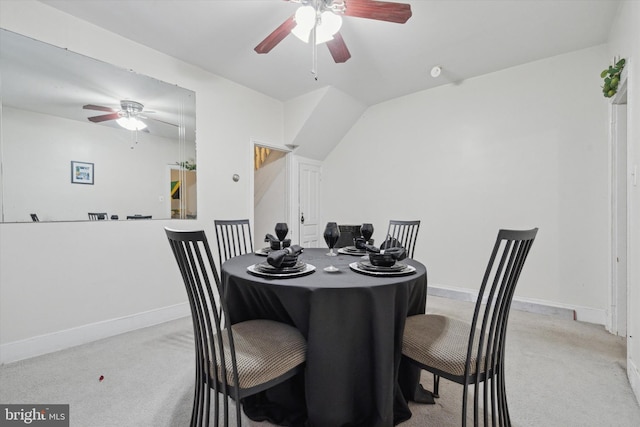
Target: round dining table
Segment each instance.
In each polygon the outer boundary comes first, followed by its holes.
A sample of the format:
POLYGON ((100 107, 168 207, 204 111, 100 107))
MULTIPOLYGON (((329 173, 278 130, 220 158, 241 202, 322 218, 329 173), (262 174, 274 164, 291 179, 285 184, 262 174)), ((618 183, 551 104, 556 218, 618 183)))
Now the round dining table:
POLYGON ((255 264, 266 262, 266 257, 252 253, 231 258, 221 265, 222 286, 231 324, 253 319, 271 319, 295 326, 307 340, 307 356, 304 374, 259 395, 242 400, 243 408, 249 418, 290 426, 327 427, 353 426, 380 427, 393 426, 412 417, 407 402, 418 385, 419 371, 404 361, 401 356, 402 338, 406 316, 425 313, 427 290, 427 273, 424 265, 412 259, 400 261, 416 269, 412 274, 395 276, 369 275, 354 271, 348 265, 362 260, 360 256, 345 254, 327 256, 328 249, 306 248, 299 259, 316 270, 297 277, 261 277, 251 273, 255 264), (323 271, 329 264, 338 267, 337 273, 323 271))

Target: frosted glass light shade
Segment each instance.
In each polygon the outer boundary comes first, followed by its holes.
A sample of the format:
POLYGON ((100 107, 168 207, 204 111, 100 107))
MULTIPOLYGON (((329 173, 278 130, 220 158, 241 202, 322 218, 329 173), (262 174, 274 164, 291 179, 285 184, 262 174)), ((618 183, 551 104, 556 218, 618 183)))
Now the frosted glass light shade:
MULTIPOLYGON (((310 36, 316 20, 316 13, 314 8, 310 6, 301 6, 296 12, 295 19, 297 24, 291 32, 298 38, 304 42, 309 43, 310 36)), ((316 30, 316 44, 324 43, 332 39, 334 34, 338 32, 341 27, 342 21, 341 17, 330 11, 323 11, 318 20, 316 30)))
POLYGON ((148 126, 144 122, 134 117, 121 117, 115 121, 122 127, 128 130, 133 131, 141 130, 146 128, 148 126))

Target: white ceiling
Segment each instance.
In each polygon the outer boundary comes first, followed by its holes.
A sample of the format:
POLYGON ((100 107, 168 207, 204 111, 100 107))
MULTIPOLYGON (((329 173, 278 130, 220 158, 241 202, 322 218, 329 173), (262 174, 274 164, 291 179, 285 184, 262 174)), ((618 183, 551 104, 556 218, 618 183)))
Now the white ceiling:
POLYGON ((606 42, 611 25, 619 6, 619 0, 408 0, 414 14, 405 25, 350 17, 345 17, 341 32, 352 56, 345 64, 335 64, 325 45, 318 48, 318 82, 311 75, 312 48, 290 35, 267 55, 258 55, 253 48, 281 23, 295 12, 297 4, 278 0, 192 0, 170 1, 144 0, 40 0, 46 4, 137 42, 283 101, 289 100, 329 84, 368 105, 436 86, 459 81, 517 65, 606 42), (439 78, 433 80, 429 71, 437 64, 444 70, 439 78))

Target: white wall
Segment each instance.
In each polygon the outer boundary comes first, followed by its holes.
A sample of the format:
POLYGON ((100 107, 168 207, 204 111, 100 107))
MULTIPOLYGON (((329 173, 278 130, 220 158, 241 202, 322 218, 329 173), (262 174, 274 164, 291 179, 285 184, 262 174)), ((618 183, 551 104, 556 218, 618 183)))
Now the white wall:
POLYGON ((410 95, 371 107, 328 157, 323 166, 323 206, 325 219, 346 223, 372 222, 375 228, 374 239, 383 239, 389 219, 422 220, 415 256, 428 266, 430 285, 478 289, 498 228, 540 228, 515 296, 578 308, 579 318, 604 324, 607 298, 609 233, 607 104, 601 95, 599 73, 608 60, 606 46, 599 46, 515 67, 466 81, 457 86, 449 85, 410 95))
MULTIPOLYGON (((107 212, 109 216, 116 214, 122 219, 134 214, 151 215, 155 218, 170 218, 170 208, 166 201, 170 192, 168 165, 174 165, 181 157, 178 141, 141 132, 137 136, 137 144, 134 132, 36 113, 4 107, 2 114, 2 151, 4 190, 3 208, 5 222, 31 222, 30 213, 37 213, 41 221, 88 220, 87 212, 107 212), (94 163, 94 185, 85 185, 71 183, 70 160, 94 163)), ((195 145, 190 143, 183 153, 187 159, 195 160, 195 145)))
MULTIPOLYGON (((637 117, 640 112, 640 24, 640 3, 636 1, 626 1, 622 4, 612 30, 609 47, 610 61, 613 56, 619 56, 627 59, 626 69, 628 78, 627 107, 628 127, 627 132, 628 156, 628 163, 632 172, 634 166, 640 166, 640 122, 637 117)), ((632 184, 634 179, 630 174, 628 188, 629 198, 628 217, 629 224, 628 285, 627 364, 627 373, 637 398, 640 403, 640 263, 638 263, 640 256, 640 186, 632 184)), ((640 183, 640 177, 635 176, 636 181, 640 183)))
POLYGON ((283 104, 278 101, 120 37, 34 1, 25 0, 18 2, 1 2, 0 27, 192 90, 196 92, 197 112, 198 220, 137 221, 101 222, 0 224, 0 361, 9 361, 107 335, 180 315, 188 315, 188 309, 182 283, 163 230, 165 226, 181 229, 204 229, 213 237, 213 218, 247 218, 252 207, 250 188, 252 150, 249 141, 253 138, 283 144, 283 104), (243 178, 237 184, 231 178, 235 172, 243 178))

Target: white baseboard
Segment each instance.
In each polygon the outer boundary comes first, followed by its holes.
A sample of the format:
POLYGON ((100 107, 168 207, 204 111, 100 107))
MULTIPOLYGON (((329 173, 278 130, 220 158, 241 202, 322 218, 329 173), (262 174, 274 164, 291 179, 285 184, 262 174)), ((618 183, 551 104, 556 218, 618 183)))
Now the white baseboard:
MULTIPOLYGON (((603 309, 597 309, 579 306, 572 306, 565 304, 536 299, 526 298, 514 297, 512 304, 513 309, 535 313, 548 315, 591 323, 605 325, 606 321, 606 311, 603 309)), ((463 288, 454 288, 436 284, 436 285, 429 284, 427 288, 429 295, 471 302, 475 302, 477 297, 477 291, 463 288)))
POLYGON ((633 361, 629 358, 627 358, 627 373, 630 384, 633 391, 637 401, 640 405, 640 371, 633 361))
POLYGON ((188 316, 190 316, 189 304, 185 302, 171 306, 114 319, 94 323, 35 337, 0 345, 0 365, 53 352, 142 328, 188 316))

